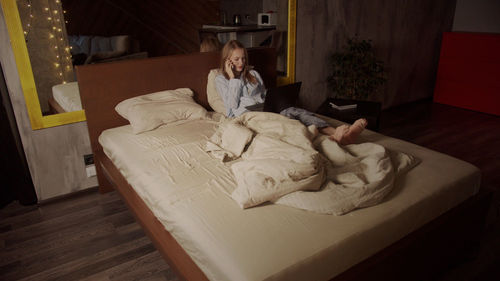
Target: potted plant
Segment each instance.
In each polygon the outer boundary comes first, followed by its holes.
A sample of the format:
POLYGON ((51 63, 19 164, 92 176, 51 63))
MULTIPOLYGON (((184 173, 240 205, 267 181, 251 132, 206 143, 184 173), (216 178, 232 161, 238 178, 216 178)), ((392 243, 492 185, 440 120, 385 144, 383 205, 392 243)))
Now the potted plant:
POLYGON ((331 55, 330 62, 332 69, 331 75, 328 76, 328 84, 336 98, 340 98, 356 100, 366 100, 373 99, 380 87, 386 82, 385 73, 383 62, 377 59, 373 50, 371 40, 361 40, 356 36, 347 40, 347 45, 341 50, 331 55))

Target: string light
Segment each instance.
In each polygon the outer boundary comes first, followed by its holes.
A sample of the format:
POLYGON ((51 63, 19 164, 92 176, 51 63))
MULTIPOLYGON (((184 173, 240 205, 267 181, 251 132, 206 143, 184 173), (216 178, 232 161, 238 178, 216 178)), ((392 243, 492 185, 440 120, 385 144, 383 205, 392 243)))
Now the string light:
MULTIPOLYGON (((68 23, 68 20, 65 20, 63 15, 67 13, 62 8, 60 0, 47 0, 44 4, 36 2, 36 5, 33 5, 32 0, 17 0, 22 3, 26 3, 25 6, 19 4, 19 7, 25 7, 24 12, 25 17, 21 17, 27 22, 24 22, 25 29, 23 31, 27 43, 32 27, 36 28, 37 33, 42 32, 43 34, 43 29, 39 30, 40 27, 47 26, 45 38, 49 48, 54 51, 47 53, 48 56, 52 53, 53 60, 54 74, 55 76, 60 78, 61 83, 66 84, 68 78, 72 80, 73 79, 73 69, 71 57, 70 46, 68 44, 63 24, 68 23), (46 20, 48 24, 44 25, 42 21, 46 20)), ((32 40, 40 40, 44 37, 37 36, 36 38, 32 38, 32 40)))

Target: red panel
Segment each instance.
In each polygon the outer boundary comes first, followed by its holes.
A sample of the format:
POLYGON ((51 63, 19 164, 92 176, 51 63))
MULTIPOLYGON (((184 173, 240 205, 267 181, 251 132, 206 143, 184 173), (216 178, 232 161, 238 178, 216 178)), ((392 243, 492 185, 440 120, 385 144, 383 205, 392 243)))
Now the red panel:
POLYGON ((434 101, 436 102, 492 114, 500 115, 500 34, 447 32, 443 34, 443 38, 437 76, 436 84, 434 92, 434 101))

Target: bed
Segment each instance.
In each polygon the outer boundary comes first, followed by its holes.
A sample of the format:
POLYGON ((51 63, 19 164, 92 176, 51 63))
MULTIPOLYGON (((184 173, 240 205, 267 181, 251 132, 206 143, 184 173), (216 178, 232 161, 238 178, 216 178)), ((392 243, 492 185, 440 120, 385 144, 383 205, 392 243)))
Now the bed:
MULTIPOLYGON (((134 134, 129 124, 113 108, 124 99, 160 91, 187 88, 193 89, 195 101, 210 111, 206 93, 207 73, 218 65, 219 56, 215 53, 195 53, 182 55, 77 67, 78 83, 87 118, 90 139, 96 165, 100 192, 107 192, 116 189, 167 262, 181 278, 188 280, 381 280, 420 280, 428 277, 451 262, 459 260, 472 252, 480 234, 490 197, 480 192, 480 174, 477 168, 462 161, 428 149, 367 130, 360 137, 361 142, 377 143, 392 150, 405 152, 421 161, 395 182, 394 189, 379 205, 355 210, 342 216, 318 214, 276 204, 266 204, 243 210, 221 191, 225 185, 234 184, 227 166, 200 150, 203 145, 215 131, 218 123, 217 118, 195 121, 184 121, 139 134, 134 134)), ((258 48, 249 50, 249 61, 258 70, 268 87, 274 86, 276 79, 276 56, 273 49, 258 48)), ((336 120, 327 119, 335 126, 342 123, 336 120)))
POLYGON ((61 113, 82 110, 82 108, 79 91, 78 84, 77 82, 70 82, 66 83, 58 84, 52 87, 52 96, 48 100, 51 113, 61 113))

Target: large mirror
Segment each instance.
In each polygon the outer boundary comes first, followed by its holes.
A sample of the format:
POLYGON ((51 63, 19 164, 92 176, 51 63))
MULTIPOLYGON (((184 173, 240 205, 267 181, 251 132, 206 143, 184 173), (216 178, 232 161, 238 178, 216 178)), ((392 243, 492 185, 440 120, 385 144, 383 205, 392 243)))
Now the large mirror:
MULTIPOLYGON (((76 84, 73 69, 74 57, 71 56, 68 39, 66 33, 64 12, 60 0, 44 0, 40 1, 22 0, 0 0, 21 82, 32 129, 39 129, 85 121, 85 115, 84 110, 77 110, 61 113, 55 113, 55 108, 51 107, 49 99, 53 96, 54 85, 58 89, 70 90, 75 89, 76 84)), ((286 20, 285 44, 283 48, 285 52, 281 59, 281 67, 277 81, 279 85, 294 82, 295 76, 295 62, 296 0, 255 0, 263 13, 267 11, 268 7, 278 7, 281 21, 286 20), (285 11, 282 6, 286 6, 285 11)), ((224 11, 223 2, 232 2, 225 0, 220 0, 220 11, 224 11)), ((228 22, 233 20, 233 15, 226 14, 228 22)), ((245 13, 237 11, 241 17, 249 17, 245 13)), ((252 14, 253 20, 258 21, 257 14, 252 14)))
MULTIPOLYGON (((26 42, 25 32, 30 32, 37 33, 40 31, 26 29, 23 27, 31 27, 34 25, 28 22, 23 26, 20 16, 19 10, 27 11, 30 18, 31 1, 18 1, 22 8, 18 10, 18 4, 16 0, 0 0, 12 47, 16 63, 32 129, 39 129, 83 121, 85 120, 85 115, 83 110, 61 113, 62 114, 43 115, 42 108, 37 89, 38 86, 35 79, 26 42)), ((62 73, 61 77, 65 76, 65 73, 71 72, 69 77, 73 76, 71 68, 67 71, 67 64, 57 63, 67 59, 67 49, 63 48, 60 50, 60 60, 53 60, 52 56, 46 55, 51 58, 50 66, 61 70, 52 72, 57 74, 62 73)), ((60 40, 61 38, 57 33, 64 33, 60 26, 51 33, 45 32, 46 36, 51 39, 60 40)), ((37 3, 44 2, 45 6, 43 9, 48 8, 47 13, 55 14, 57 5, 50 6, 48 1, 32 1, 37 3)), ((49 15, 43 20, 50 21, 56 19, 49 15)), ((66 82, 62 79, 54 83, 61 84, 66 82)), ((59 0, 55 0, 53 4, 60 4, 59 0)))

